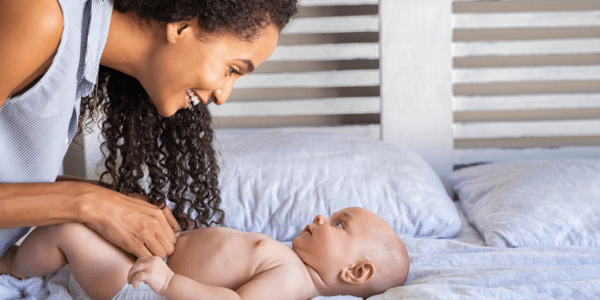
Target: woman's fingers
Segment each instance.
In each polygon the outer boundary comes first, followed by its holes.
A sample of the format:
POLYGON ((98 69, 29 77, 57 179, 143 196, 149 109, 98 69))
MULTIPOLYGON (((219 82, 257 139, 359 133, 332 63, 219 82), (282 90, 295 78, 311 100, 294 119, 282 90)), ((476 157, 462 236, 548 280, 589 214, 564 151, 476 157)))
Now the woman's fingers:
POLYGON ((173 253, 176 237, 164 210, 141 199, 124 195, 120 193, 97 186, 94 190, 95 203, 100 203, 93 206, 93 222, 85 223, 114 244, 138 257, 153 255, 164 257, 173 253))
POLYGON ((144 244, 138 243, 133 244, 135 245, 131 245, 131 250, 126 249, 122 247, 124 250, 130 253, 132 253, 137 257, 147 256, 151 256, 152 254, 149 250, 144 244))
MULTIPOLYGON (((169 242, 170 240, 169 244, 174 245, 177 239, 175 235, 175 230, 170 224, 165 213, 165 211, 169 211, 170 212, 169 208, 165 206, 165 208, 160 211, 159 216, 157 216, 161 228, 157 232, 156 236, 160 242, 163 239, 167 239, 169 242)), ((172 254, 172 250, 168 253, 168 254, 172 254)))
POLYGON ((156 206, 149 203, 150 197, 137 194, 132 194, 130 200, 135 203, 142 205, 153 211, 152 217, 147 219, 147 224, 143 229, 145 233, 142 236, 141 241, 152 254, 164 258, 173 253, 175 244, 177 239, 174 230, 181 230, 170 210, 167 205, 161 210, 156 206), (175 224, 176 228, 171 225, 171 222, 175 224))
MULTIPOLYGON (((177 221, 170 210, 166 204, 162 210, 164 218, 158 217, 157 218, 160 222, 168 239, 170 239, 173 245, 176 241, 176 237, 174 233, 181 231, 181 229, 177 221)), ((149 204, 152 209, 157 207, 149 203, 150 197, 135 193, 130 195, 134 198, 132 201, 142 200, 144 203, 149 204)))
POLYGON ((146 238, 145 241, 145 245, 148 250, 152 253, 152 255, 160 257, 163 259, 167 256, 167 252, 172 253, 172 249, 168 249, 170 250, 169 252, 166 248, 168 247, 173 249, 173 245, 169 243, 163 238, 157 238, 156 236, 153 238, 146 238), (165 243, 161 243, 161 239, 165 243), (165 247, 165 244, 168 246, 165 247))
POLYGON ((174 232, 180 232, 181 230, 181 228, 172 213, 168 206, 165 206, 162 210, 165 216, 167 221, 174 232))
POLYGON ((152 212, 141 216, 141 219, 130 225, 137 230, 135 233, 138 238, 137 242, 146 248, 151 253, 142 252, 141 255, 134 253, 137 257, 149 255, 154 255, 163 258, 173 253, 176 240, 176 236, 161 210, 154 206, 151 208, 152 212))

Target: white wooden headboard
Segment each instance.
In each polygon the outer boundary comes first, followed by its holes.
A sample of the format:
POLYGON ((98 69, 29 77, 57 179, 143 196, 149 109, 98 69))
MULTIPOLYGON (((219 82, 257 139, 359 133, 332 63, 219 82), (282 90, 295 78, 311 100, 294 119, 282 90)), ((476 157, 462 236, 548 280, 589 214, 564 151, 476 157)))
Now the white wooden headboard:
MULTIPOLYGON (((441 176, 449 174, 454 166, 476 162, 514 160, 536 157, 600 157, 600 0, 494 1, 410 0, 300 0, 301 9, 299 15, 282 34, 280 44, 271 58, 258 68, 257 72, 238 80, 229 101, 225 105, 212 107, 217 128, 259 127, 285 127, 291 130, 331 130, 370 136, 412 149, 423 156, 441 176)), ((95 178, 96 150, 86 155, 85 177, 95 178)), ((82 142, 88 151, 99 143, 90 134, 82 142)))
POLYGON ((380 95, 356 97, 349 96, 306 99, 275 99, 252 101, 231 101, 214 111, 217 116, 226 117, 254 116, 258 117, 279 116, 291 118, 300 115, 318 115, 379 114, 379 122, 375 124, 335 127, 334 130, 354 131, 413 149, 425 157, 440 174, 449 174, 455 165, 536 157, 600 157, 600 1, 461 1, 439 0, 301 0, 302 8, 347 6, 356 8, 348 15, 301 17, 294 21, 285 35, 379 32, 379 41, 310 44, 311 42, 280 46, 269 61, 316 61, 379 60, 378 69, 347 69, 301 72, 287 72, 285 67, 271 72, 255 74, 239 80, 236 88, 245 90, 260 88, 267 97, 271 88, 300 88, 313 89, 334 87, 379 86, 380 95), (378 14, 361 14, 371 6, 378 6, 378 14))

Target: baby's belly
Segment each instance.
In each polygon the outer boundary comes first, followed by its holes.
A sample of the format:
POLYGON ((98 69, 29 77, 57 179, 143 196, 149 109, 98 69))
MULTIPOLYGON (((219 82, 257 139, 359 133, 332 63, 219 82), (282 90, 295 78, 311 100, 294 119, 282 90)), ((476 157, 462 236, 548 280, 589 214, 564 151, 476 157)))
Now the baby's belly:
POLYGON ((260 263, 258 260, 256 244, 266 236, 235 231, 227 228, 207 228, 193 231, 180 237, 175 247, 174 253, 168 258, 167 263, 174 273, 186 276, 201 283, 229 288, 235 290, 250 280, 255 274, 260 263))

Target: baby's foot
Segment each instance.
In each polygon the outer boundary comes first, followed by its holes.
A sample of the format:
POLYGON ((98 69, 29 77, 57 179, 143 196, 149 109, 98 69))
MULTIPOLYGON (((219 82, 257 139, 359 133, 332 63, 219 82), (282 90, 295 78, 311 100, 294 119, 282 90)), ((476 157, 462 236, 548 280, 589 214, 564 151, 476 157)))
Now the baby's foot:
POLYGON ((16 252, 18 248, 19 247, 14 245, 9 248, 9 249, 4 256, 0 258, 0 274, 9 274, 13 276, 21 279, 25 278, 25 277, 21 275, 14 272, 12 264, 14 260, 14 255, 16 252))

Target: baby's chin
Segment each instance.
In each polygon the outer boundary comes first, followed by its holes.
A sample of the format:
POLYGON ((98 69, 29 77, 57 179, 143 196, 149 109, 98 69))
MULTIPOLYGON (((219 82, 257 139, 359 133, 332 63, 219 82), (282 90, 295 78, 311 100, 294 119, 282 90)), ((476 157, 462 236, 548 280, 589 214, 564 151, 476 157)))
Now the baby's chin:
POLYGON ((294 249, 294 248, 297 244, 299 242, 298 240, 299 236, 296 237, 292 240, 291 245, 292 249, 294 249))

